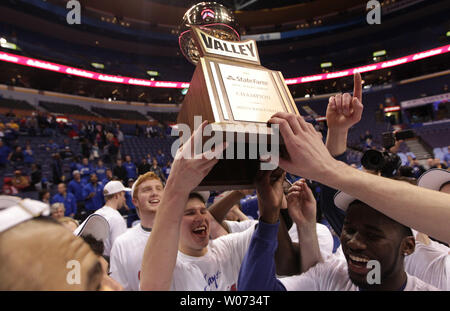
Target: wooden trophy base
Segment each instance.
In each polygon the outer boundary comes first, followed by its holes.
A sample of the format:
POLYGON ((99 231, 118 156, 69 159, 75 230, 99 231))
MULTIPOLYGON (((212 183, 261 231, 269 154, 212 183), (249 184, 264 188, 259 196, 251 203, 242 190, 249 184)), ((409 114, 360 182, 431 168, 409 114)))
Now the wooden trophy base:
MULTIPOLYGON (((232 158, 227 158, 226 155, 227 150, 224 151, 223 156, 218 162, 195 190, 200 191, 222 191, 231 190, 254 189, 257 174, 261 167, 259 148, 258 143, 253 142, 249 144, 248 135, 246 135, 245 140, 239 142, 233 141, 234 155, 232 158), (245 158, 240 159, 236 153, 240 145, 243 150, 245 147, 245 158), (254 151, 259 150, 255 153, 251 153, 250 150, 254 151)), ((286 149, 282 139, 276 146, 272 146, 272 148, 279 148, 279 155, 284 156, 286 153, 286 149)), ((271 135, 267 135, 267 140, 270 144, 271 135)))
POLYGON ((209 174, 205 177, 201 183, 196 189, 198 191, 221 191, 232 190, 253 189, 256 175, 260 167, 260 160, 244 159, 234 159, 236 160, 221 159, 213 168, 209 174))

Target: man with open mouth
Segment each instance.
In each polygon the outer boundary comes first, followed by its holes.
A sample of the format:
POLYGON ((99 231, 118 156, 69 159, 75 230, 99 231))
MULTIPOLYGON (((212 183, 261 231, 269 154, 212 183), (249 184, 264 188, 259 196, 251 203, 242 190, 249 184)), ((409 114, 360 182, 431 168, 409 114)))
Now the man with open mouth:
MULTIPOLYGON (((205 203, 208 199, 200 193, 193 191, 218 161, 214 155, 222 153, 226 146, 216 146, 215 150, 205 152, 194 157, 192 151, 193 142, 201 139, 202 132, 207 123, 205 122, 194 133, 186 143, 178 150, 156 215, 152 233, 146 245, 142 262, 140 289, 145 290, 189 290, 212 291, 235 290, 240 267, 254 231, 254 225, 242 232, 225 235, 210 241, 210 223, 205 203)), ((283 194, 281 185, 284 178, 284 174, 268 171, 257 181, 257 189, 260 201, 260 214, 262 219, 278 219, 283 194)))
POLYGON ((408 291, 419 290, 436 290, 438 289, 405 272, 403 259, 414 251, 415 241, 410 229, 343 192, 339 192, 335 198, 335 205, 346 212, 342 233, 340 237, 344 254, 345 260, 340 257, 333 255, 323 259, 319 251, 317 239, 312 225, 315 221, 315 201, 311 199, 305 201, 304 198, 312 198, 312 192, 300 182, 294 184, 288 195, 288 211, 299 229, 299 240, 301 259, 301 274, 279 280, 275 276, 274 269, 274 256, 278 224, 270 224, 261 222, 255 232, 247 254, 242 265, 239 277, 239 290, 309 290, 336 291, 377 290, 391 291, 402 290, 408 291))

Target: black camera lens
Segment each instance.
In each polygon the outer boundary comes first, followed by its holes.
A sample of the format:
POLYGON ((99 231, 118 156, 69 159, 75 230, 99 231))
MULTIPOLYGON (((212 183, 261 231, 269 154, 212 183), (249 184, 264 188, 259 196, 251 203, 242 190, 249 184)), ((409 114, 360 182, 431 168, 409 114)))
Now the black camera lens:
POLYGON ((392 177, 401 166, 401 160, 399 156, 395 154, 387 152, 382 152, 375 150, 367 150, 364 154, 361 160, 361 164, 368 170, 377 171, 375 172, 380 172, 382 176, 387 177, 392 177))
POLYGON ((361 163, 364 167, 365 168, 369 170, 378 171, 382 169, 385 164, 385 161, 382 152, 375 150, 369 150, 364 153, 364 154, 361 160, 361 163))

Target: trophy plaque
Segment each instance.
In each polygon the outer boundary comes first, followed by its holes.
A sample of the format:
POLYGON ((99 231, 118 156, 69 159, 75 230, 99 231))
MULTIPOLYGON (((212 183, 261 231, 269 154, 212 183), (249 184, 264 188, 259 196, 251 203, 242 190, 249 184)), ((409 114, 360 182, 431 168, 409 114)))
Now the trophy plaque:
MULTIPOLYGON (((283 111, 289 113, 299 114, 296 106, 281 72, 270 70, 261 66, 255 40, 236 41, 239 37, 235 31, 223 31, 225 25, 218 23, 208 25, 189 25, 190 30, 180 34, 180 46, 186 58, 197 66, 177 119, 178 124, 188 124, 192 133, 195 129, 194 116, 201 116, 202 121, 207 120, 211 124, 213 135, 223 135, 223 141, 231 142, 234 155, 225 157, 219 161, 196 190, 224 190, 254 188, 254 179, 260 167, 259 154, 261 143, 277 148, 283 149, 282 137, 266 124, 273 114, 283 111), (236 153, 245 149, 245 156, 236 153)), ((185 18, 194 9, 200 12, 208 12, 209 18, 215 15, 218 8, 225 9, 227 14, 231 16, 227 9, 215 3, 199 3, 185 14, 185 18)), ((224 13, 220 11, 222 18, 224 13)))

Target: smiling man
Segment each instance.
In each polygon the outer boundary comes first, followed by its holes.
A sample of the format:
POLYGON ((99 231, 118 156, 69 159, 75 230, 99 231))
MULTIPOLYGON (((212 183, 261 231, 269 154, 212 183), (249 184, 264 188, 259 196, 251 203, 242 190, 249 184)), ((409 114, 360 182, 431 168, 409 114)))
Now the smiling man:
POLYGON ((437 290, 438 289, 405 272, 404 265, 404 258, 414 252, 415 242, 410 229, 379 212, 369 206, 342 192, 338 193, 335 198, 335 205, 346 212, 342 233, 340 237, 345 258, 334 255, 324 259, 320 255, 317 238, 312 225, 315 221, 315 202, 311 199, 305 201, 305 197, 312 198, 312 192, 306 187, 297 183, 292 187, 288 196, 288 206, 289 212, 298 228, 301 259, 301 274, 279 280, 275 277, 274 258, 278 226, 261 222, 256 230, 242 266, 239 277, 239 290, 294 290, 344 291, 373 290, 396 291, 400 290, 411 291, 437 290), (375 261, 375 266, 369 265, 375 261))
POLYGON ((111 269, 111 277, 117 281, 123 286, 124 290, 137 291, 139 287, 142 259, 146 243, 151 233, 155 217, 164 189, 162 182, 152 171, 139 176, 139 177, 133 185, 131 194, 133 203, 141 220, 140 224, 135 226, 117 238, 112 248, 110 261, 111 269))
POLYGON ((415 244, 414 238, 410 229, 384 215, 365 204, 350 197, 344 193, 340 192, 335 199, 336 205, 342 209, 347 209, 347 215, 344 221, 341 237, 342 249, 347 262, 348 276, 353 284, 360 289, 375 290, 426 290, 428 285, 414 277, 407 275, 404 268, 404 258, 414 252, 415 244), (374 268, 367 264, 372 260, 376 260, 379 264, 380 272, 380 284, 368 284, 368 273, 374 268), (348 204, 345 199, 352 202, 348 204))
MULTIPOLYGON (((235 289, 240 267, 254 231, 254 225, 243 232, 225 235, 213 240, 209 238, 210 225, 204 197, 193 191, 207 175, 214 165, 218 162, 217 156, 223 152, 223 146, 216 146, 216 150, 194 155, 194 142, 200 141, 206 122, 204 122, 177 152, 168 181, 157 212, 152 233, 146 245, 142 262, 142 272, 140 286, 141 290, 188 290, 211 291, 231 290, 235 289)), ((276 172, 267 171, 256 181, 261 219, 275 223, 278 219, 283 196, 282 185, 285 175, 276 172)))

